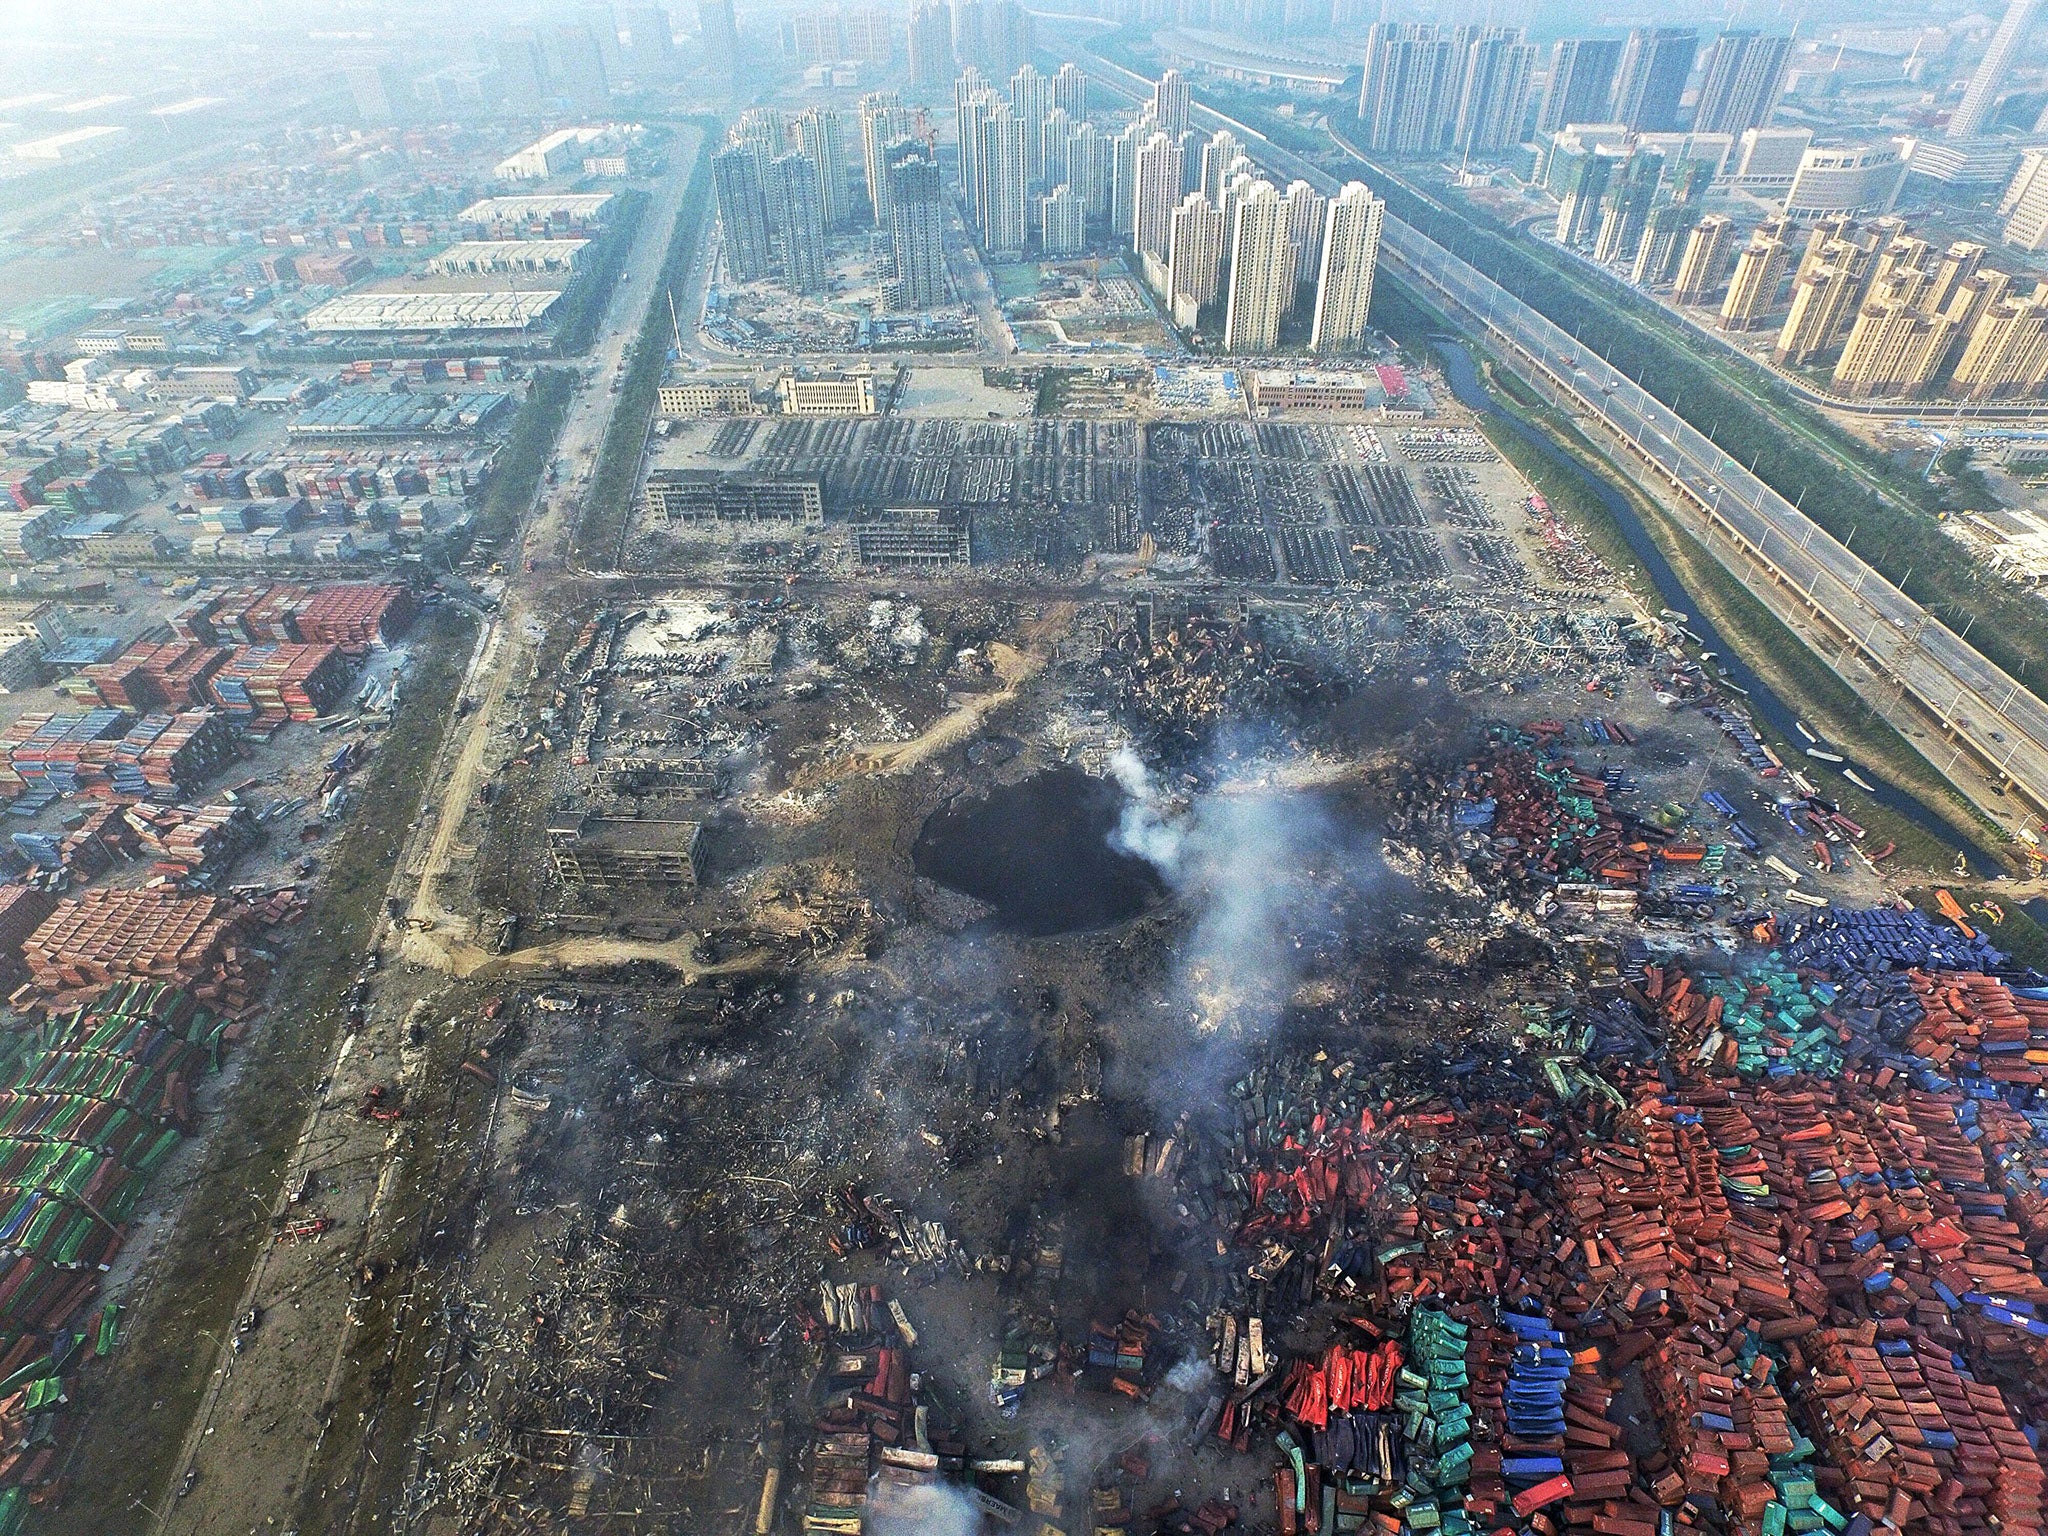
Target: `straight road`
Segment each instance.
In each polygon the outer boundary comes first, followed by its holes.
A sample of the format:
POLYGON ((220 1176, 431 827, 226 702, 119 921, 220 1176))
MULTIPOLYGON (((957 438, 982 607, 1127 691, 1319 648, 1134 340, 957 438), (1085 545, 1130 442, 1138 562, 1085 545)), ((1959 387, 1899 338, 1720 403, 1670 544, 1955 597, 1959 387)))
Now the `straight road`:
MULTIPOLYGON (((1796 605, 1816 615, 1939 722, 1949 739, 2023 796, 2036 813, 2048 812, 2048 707, 1771 488, 1727 456, 1682 418, 1490 279, 1417 230, 1388 214, 1383 228, 1382 253, 1390 268, 1475 324, 1492 347, 1547 377, 1582 410, 1600 419, 1769 574, 1738 564, 1728 568, 1777 613, 1796 605)), ((1278 174, 1304 179, 1327 194, 1339 190, 1336 178, 1252 128, 1196 102, 1189 116, 1198 127, 1229 128, 1264 166, 1278 174)), ((1154 82, 1070 44, 1065 53, 1114 95, 1146 100, 1154 82)), ((1930 756, 1933 766, 1946 773, 1950 765, 1930 756)))

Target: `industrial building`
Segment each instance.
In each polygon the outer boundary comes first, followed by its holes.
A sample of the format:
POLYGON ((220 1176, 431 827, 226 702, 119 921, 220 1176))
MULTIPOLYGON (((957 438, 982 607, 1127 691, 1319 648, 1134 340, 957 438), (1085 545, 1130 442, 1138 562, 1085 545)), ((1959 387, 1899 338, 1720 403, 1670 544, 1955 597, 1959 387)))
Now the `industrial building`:
POLYGON ((969 565, 973 562, 970 524, 964 516, 952 516, 920 509, 889 510, 884 519, 856 524, 850 529, 854 564, 862 566, 883 566, 934 569, 969 565))
POLYGON ((701 828, 695 820, 607 817, 574 810, 551 817, 545 830, 552 873, 565 887, 604 892, 624 886, 694 886, 699 881, 698 850, 701 828))
POLYGON ((728 474, 705 470, 665 469, 650 472, 646 488, 647 505, 654 517, 664 524, 703 526, 766 524, 810 529, 824 526, 822 486, 818 479, 795 476, 728 474))
POLYGON ((437 275, 518 275, 571 274, 579 269, 591 242, 583 239, 539 239, 506 241, 465 241, 452 244, 426 264, 426 272, 437 275))
POLYGON ((525 147, 497 164, 493 173, 497 179, 511 181, 543 181, 581 169, 586 146, 606 138, 611 131, 603 127, 584 126, 560 129, 525 147))
POLYGON ((563 297, 560 290, 533 290, 517 292, 395 292, 355 294, 332 299, 307 312, 303 324, 311 333, 496 332, 524 332, 542 323, 563 297))

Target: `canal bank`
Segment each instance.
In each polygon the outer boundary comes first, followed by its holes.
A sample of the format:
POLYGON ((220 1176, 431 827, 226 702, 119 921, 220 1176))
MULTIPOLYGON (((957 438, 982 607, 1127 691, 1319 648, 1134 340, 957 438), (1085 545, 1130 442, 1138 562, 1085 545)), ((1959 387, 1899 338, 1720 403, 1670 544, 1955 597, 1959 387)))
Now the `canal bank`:
MULTIPOLYGON (((1599 501, 1651 582, 1661 604, 1688 615, 1687 628, 1698 635, 1734 687, 1746 695, 1746 706, 1785 743, 1800 740, 1798 712, 1732 647, 1652 538, 1629 496, 1616 483, 1596 473, 1544 431, 1498 403, 1486 387, 1466 343, 1449 337, 1431 337, 1453 392, 1460 402, 1495 419, 1552 465, 1599 501)), ((1952 850, 1963 852, 1972 874, 1979 877, 2000 867, 1983 837, 1871 769, 1864 770, 1874 786, 1869 798, 1952 850)))

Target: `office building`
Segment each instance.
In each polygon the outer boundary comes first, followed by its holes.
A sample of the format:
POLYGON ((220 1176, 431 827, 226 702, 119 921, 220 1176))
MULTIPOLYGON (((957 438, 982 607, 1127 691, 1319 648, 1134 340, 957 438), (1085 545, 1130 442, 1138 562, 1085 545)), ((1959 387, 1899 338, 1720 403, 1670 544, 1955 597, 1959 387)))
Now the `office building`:
POLYGON ((2041 0, 2011 0, 1984 56, 1971 76, 1961 101, 1951 117, 1946 132, 1950 139, 1966 139, 1982 135, 1993 119, 1999 95, 2013 61, 2031 35, 2040 10, 2041 0))
POLYGON ((1358 115, 1365 148, 1399 156, 1420 156, 1434 153, 1446 146, 1455 124, 1464 58, 1463 33, 1433 24, 1381 22, 1369 29, 1358 115))
POLYGON ((895 92, 877 92, 863 96, 858 102, 864 177, 875 226, 886 231, 890 227, 888 204, 890 186, 887 174, 887 152, 901 140, 911 137, 914 119, 895 92))
POLYGON ((1613 119, 1638 132, 1667 132, 1676 128, 1681 99, 1697 53, 1697 30, 1689 27, 1639 27, 1632 29, 1623 47, 1616 80, 1613 119))
POLYGON ((730 76, 738 61, 738 39, 733 4, 733 0, 698 0, 699 30, 699 44, 705 63, 715 72, 730 76))
POLYGON ((1187 130, 1191 98, 1190 85, 1178 69, 1167 69, 1156 83, 1151 101, 1150 115, 1166 133, 1177 135, 1187 130))
POLYGON ((779 237, 784 284, 796 293, 823 292, 828 284, 827 230, 825 209, 816 162, 803 153, 795 152, 773 157, 767 165, 767 187, 770 216, 779 237))
MULTIPOLYGON (((1201 191, 1188 194, 1174 210, 1171 227, 1166 298, 1171 309, 1184 301, 1196 311, 1213 303, 1217 296, 1224 249, 1225 225, 1222 210, 1201 191)), ((1191 317, 1182 323, 1191 327, 1195 322, 1191 317)))
POLYGON ((1730 175, 1735 185, 1746 190, 1765 192, 1789 188, 1812 141, 1812 130, 1807 128, 1750 128, 1740 135, 1730 175))
POLYGON ((403 124, 412 117, 412 94, 410 80, 397 65, 390 62, 350 66, 344 72, 359 122, 365 127, 385 127, 403 124))
POLYGON ((1292 259, 1287 236, 1286 205, 1273 185, 1262 180, 1234 200, 1230 233, 1230 263, 1223 340, 1226 352, 1257 354, 1270 353, 1277 345, 1281 320, 1292 303, 1292 259))
POLYGON ((1172 212, 1183 195, 1184 154, 1179 140, 1162 131, 1156 131, 1137 153, 1133 215, 1133 250, 1164 260, 1168 253, 1172 212))
POLYGON ((1896 205, 1907 170, 1896 149, 1890 145, 1806 149, 1785 199, 1785 212, 1797 215, 1858 215, 1888 212, 1896 205))
POLYGON ((1521 142, 1537 52, 1519 28, 1486 28, 1467 44, 1453 132, 1453 147, 1467 155, 1497 155, 1521 142))
POLYGON ((1673 283, 1673 300, 1681 305, 1696 306, 1709 302, 1721 288, 1734 247, 1735 225, 1726 215, 1713 214, 1706 216, 1688 232, 1673 283))
POLYGON ((1355 351, 1367 333, 1385 205, 1362 182, 1350 182, 1328 203, 1316 289, 1310 348, 1314 353, 1327 354, 1355 351))
POLYGON ((1042 251, 1048 258, 1079 255, 1086 247, 1085 205, 1069 184, 1061 183, 1049 194, 1038 201, 1042 251))
POLYGON ((1626 153, 1596 148, 1576 159, 1564 173, 1555 237, 1560 244, 1574 248, 1584 246, 1596 232, 1609 185, 1616 167, 1626 162, 1626 153))
POLYGON ((1639 287, 1658 288, 1670 284, 1679 265, 1685 241, 1693 225, 1694 213, 1684 202, 1669 202, 1652 207, 1643 237, 1631 266, 1630 281, 1639 287))
POLYGON ((1026 240, 1027 186, 1024 124, 1006 103, 991 99, 978 122, 976 152, 976 224, 984 250, 995 256, 1021 256, 1026 240))
POLYGON ((894 276, 883 288, 884 306, 894 312, 924 311, 942 306, 947 298, 943 248, 943 213, 941 180, 937 162, 923 142, 901 140, 888 151, 885 173, 894 276))
POLYGON ((1778 290, 1791 263, 1791 236, 1794 228, 1790 220, 1773 220, 1757 228, 1739 257, 1720 311, 1720 325, 1723 330, 1748 331, 1762 328, 1776 307, 1778 290))
POLYGON ((878 414, 878 400, 873 377, 869 372, 804 377, 787 372, 777 379, 776 392, 781 414, 802 417, 868 417, 878 414))
POLYGON ((1792 47, 1790 36, 1765 36, 1752 29, 1734 29, 1721 33, 1708 53, 1694 119, 1695 131, 1736 135, 1767 124, 1782 95, 1792 47))
POLYGON ((847 56, 842 17, 837 10, 800 9, 786 22, 785 43, 798 64, 807 67, 832 64, 847 56))
POLYGON ((792 126, 797 150, 811 160, 816 169, 823 215, 827 230, 834 231, 845 229, 851 225, 851 201, 848 191, 841 113, 813 106, 798 114, 792 126))
POLYGON ((1605 117, 1613 95, 1613 85, 1623 46, 1619 39, 1564 39, 1553 45, 1548 76, 1536 116, 1537 133, 1555 133, 1573 124, 1597 122, 1605 117))
POLYGON ((2003 242, 2021 251, 2032 252, 2048 250, 2048 150, 2030 150, 2023 155, 2018 171, 1999 204, 1998 213, 2006 220, 2002 234, 2003 242))
POLYGON ((674 75, 676 64, 672 21, 666 8, 659 5, 633 5, 623 12, 629 43, 627 66, 636 81, 645 84, 667 80, 674 75))
POLYGON ((723 239, 723 256, 728 279, 739 282, 753 282, 769 275, 773 259, 770 239, 762 154, 748 146, 731 146, 712 157, 715 193, 723 239))
POLYGON ((498 99, 503 106, 517 113, 537 110, 545 98, 545 77, 538 40, 531 28, 506 28, 497 35, 493 43, 498 99))
POLYGON ((1086 120, 1088 113, 1088 77, 1074 62, 1066 62, 1060 66, 1053 80, 1053 105, 1067 113, 1070 119, 1077 123, 1086 120))
POLYGON ((1290 248, 1294 256, 1290 280, 1295 294, 1289 301, 1291 309, 1299 298, 1302 285, 1314 282, 1320 270, 1322 244, 1327 217, 1328 199, 1306 181, 1298 179, 1289 184, 1285 197, 1290 248))
POLYGON ((564 25, 553 28, 543 35, 543 57, 551 95, 565 98, 580 110, 603 111, 609 102, 609 84, 598 39, 586 25, 564 25))
POLYGON ((2008 295, 1987 307, 1975 326, 1954 372, 1954 393, 1959 399, 1984 400, 2041 395, 2048 384, 2048 283, 2037 283, 2032 293, 2024 297, 2008 295))
POLYGON ((1601 209, 1600 225, 1594 243, 1594 259, 1602 265, 1635 261, 1662 178, 1662 157, 1639 149, 1615 169, 1601 209))
POLYGON ((624 63, 616 14, 609 0, 588 1, 578 6, 578 18, 597 46, 601 64, 609 81, 619 81, 624 75, 624 63))
POLYGON ((941 93, 953 76, 954 62, 949 11, 942 0, 917 0, 911 10, 908 34, 909 87, 921 101, 941 93))

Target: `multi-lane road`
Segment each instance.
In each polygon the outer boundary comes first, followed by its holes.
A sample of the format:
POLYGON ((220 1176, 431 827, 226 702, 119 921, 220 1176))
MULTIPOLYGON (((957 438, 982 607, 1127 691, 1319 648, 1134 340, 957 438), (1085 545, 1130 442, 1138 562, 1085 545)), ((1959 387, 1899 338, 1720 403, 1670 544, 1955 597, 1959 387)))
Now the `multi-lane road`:
MULTIPOLYGON (((1738 578, 1777 613, 1802 610, 1938 721, 1944 735, 2040 812, 2048 812, 2048 706, 1671 410, 1530 307, 1413 227, 1387 216, 1381 251, 1386 268, 1470 325, 1492 351, 1605 425, 1674 492, 1695 506, 1720 539, 1708 545, 1738 578)), ((1229 128, 1266 169, 1334 193, 1338 180, 1250 126, 1196 103, 1189 114, 1200 128, 1229 128)), ((1145 99, 1153 82, 1072 44, 1066 52, 1103 87, 1126 99, 1145 99)), ((1839 669, 1842 660, 1822 647, 1823 659, 1839 669)), ((1953 764, 1929 756, 1945 773, 1953 764)))

